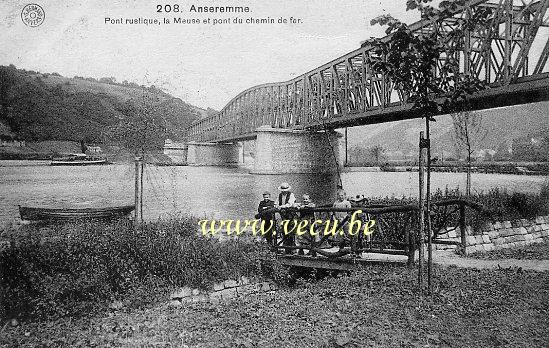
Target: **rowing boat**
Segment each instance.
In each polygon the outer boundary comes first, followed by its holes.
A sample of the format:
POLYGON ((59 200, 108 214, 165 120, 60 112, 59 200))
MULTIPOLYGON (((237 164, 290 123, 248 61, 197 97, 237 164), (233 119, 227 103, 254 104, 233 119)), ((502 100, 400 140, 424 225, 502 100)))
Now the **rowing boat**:
POLYGON ((95 208, 52 208, 19 206, 20 217, 24 220, 78 220, 101 219, 111 219, 120 218, 128 215, 135 209, 135 205, 127 205, 121 206, 95 208))
POLYGON ((80 160, 82 161, 74 160, 69 161, 57 160, 52 160, 51 163, 52 166, 77 166, 94 165, 109 164, 109 161, 106 159, 100 159, 96 160, 80 160))

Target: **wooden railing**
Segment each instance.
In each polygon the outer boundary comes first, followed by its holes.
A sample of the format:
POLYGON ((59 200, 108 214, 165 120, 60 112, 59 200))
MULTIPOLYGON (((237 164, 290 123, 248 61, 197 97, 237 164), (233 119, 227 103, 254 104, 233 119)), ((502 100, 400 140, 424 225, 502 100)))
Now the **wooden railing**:
MULTIPOLYGON (((293 254, 296 250, 306 252, 309 257, 318 259, 323 258, 335 259, 340 258, 361 259, 364 254, 373 253, 407 256, 408 264, 413 264, 415 253, 419 246, 419 206, 414 204, 404 205, 377 205, 356 205, 349 208, 337 208, 324 206, 312 208, 271 208, 260 213, 255 217, 275 216, 276 237, 272 239, 272 250, 287 255, 293 254), (315 214, 315 219, 323 221, 311 229, 309 224, 302 230, 304 238, 308 239, 304 245, 297 245, 295 241, 297 226, 302 220, 299 216, 310 216, 315 214), (326 227, 328 220, 332 225, 335 221, 334 214, 339 212, 346 213, 345 217, 338 221, 338 227, 334 236, 331 229, 326 227), (361 232, 354 234, 349 234, 349 227, 352 221, 360 221, 362 225, 361 232), (287 235, 284 231, 284 224, 279 215, 286 216, 293 214, 295 223, 288 222, 287 235), (371 220, 375 221, 371 234, 365 236, 363 227, 371 220), (318 237, 311 237, 311 230, 315 233, 318 237)), ((466 237, 467 233, 466 216, 468 208, 487 213, 486 209, 482 205, 462 199, 448 199, 431 203, 432 239, 433 244, 456 245, 461 253, 466 253, 466 237), (459 230, 459 241, 439 239, 439 234, 453 230, 459 230)))

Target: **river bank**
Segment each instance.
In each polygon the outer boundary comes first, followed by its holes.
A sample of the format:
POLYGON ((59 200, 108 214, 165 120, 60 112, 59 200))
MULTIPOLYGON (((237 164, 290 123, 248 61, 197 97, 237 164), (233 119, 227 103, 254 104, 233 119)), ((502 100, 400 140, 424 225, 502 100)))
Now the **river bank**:
MULTIPOLYGON (((25 142, 21 144, 23 146, 0 146, 0 165, 6 161, 23 161, 36 162, 51 161, 53 158, 72 153, 82 153, 82 147, 79 142, 71 141, 38 141, 34 142, 25 142)), ((101 155, 107 157, 111 162, 124 163, 128 163, 133 162, 135 156, 129 151, 119 146, 111 144, 100 144, 101 155)), ((162 153, 162 149, 157 151, 148 153, 146 157, 150 162, 159 163, 171 163, 170 159, 162 153)))
POLYGON ((549 300, 549 274, 509 269, 479 271, 456 268, 435 268, 435 292, 431 297, 419 298, 416 292, 416 271, 405 267, 371 266, 366 271, 315 282, 301 281, 295 286, 217 304, 197 303, 175 308, 162 304, 134 310, 122 308, 84 319, 68 318, 54 321, 27 323, 14 327, 6 326, 0 336, 0 345, 32 346, 41 344, 47 346, 64 345, 73 347, 110 346, 130 347, 156 345, 167 347, 333 347, 482 347, 501 346, 524 347, 544 347, 549 336, 549 318, 547 311, 549 300))
MULTIPOLYGON (((471 173, 492 174, 530 175, 549 175, 549 162, 490 162, 488 163, 476 163, 471 166, 471 173)), ((345 166, 343 170, 349 172, 416 172, 420 169, 417 164, 409 163, 410 164, 387 163, 382 165, 364 166, 351 165, 345 166)), ((468 169, 462 162, 444 164, 432 164, 432 172, 461 173, 466 173, 468 169)))

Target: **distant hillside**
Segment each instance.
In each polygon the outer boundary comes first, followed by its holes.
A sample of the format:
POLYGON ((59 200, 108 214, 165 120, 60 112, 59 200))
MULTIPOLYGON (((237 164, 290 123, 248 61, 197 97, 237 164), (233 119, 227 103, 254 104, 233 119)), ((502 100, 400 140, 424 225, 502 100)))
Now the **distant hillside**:
MULTIPOLYGON (((175 139, 184 139, 185 129, 195 120, 215 112, 211 109, 205 110, 191 105, 152 86, 148 87, 126 82, 118 84, 111 78, 102 78, 98 80, 80 77, 70 78, 63 77, 58 74, 45 74, 17 69, 13 66, 0 66, 0 136, 32 141, 56 140, 61 141, 84 141, 89 143, 109 141, 109 130, 117 127, 120 123, 130 121, 145 112, 150 113, 152 118, 161 122, 166 136, 175 139)), ((158 145, 162 144, 165 139, 158 139, 158 145)))
MULTIPOLYGON (((486 149, 498 150, 512 148, 513 144, 529 141, 535 141, 539 140, 549 142, 549 102, 544 102, 482 111, 482 127, 486 135, 480 141, 475 150, 486 149)), ((376 146, 381 146, 388 152, 400 151, 404 154, 416 154, 418 150, 418 142, 419 132, 425 128, 423 118, 405 121, 351 128, 349 130, 349 147, 372 148, 376 146)), ((432 148, 435 156, 443 151, 457 158, 454 140, 454 132, 451 116, 437 116, 435 122, 431 123, 432 148)))

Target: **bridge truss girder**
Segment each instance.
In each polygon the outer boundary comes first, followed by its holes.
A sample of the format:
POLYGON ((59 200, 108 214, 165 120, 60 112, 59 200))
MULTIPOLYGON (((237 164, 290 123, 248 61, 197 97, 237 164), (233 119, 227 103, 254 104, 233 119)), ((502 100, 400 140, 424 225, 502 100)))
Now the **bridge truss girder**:
MULTIPOLYGON (((360 48, 289 81, 259 85, 245 90, 232 99, 218 114, 200 120, 191 125, 188 135, 190 140, 215 142, 242 140, 254 138, 254 130, 261 126, 269 125, 275 128, 305 129, 336 128, 394 121, 418 117, 403 91, 397 90, 384 74, 372 69, 369 61, 376 58, 367 44, 360 48)), ((533 0, 529 2, 512 0, 500 0, 496 3, 486 0, 473 0, 442 21, 437 29, 442 32, 450 32, 455 29, 459 21, 474 15, 480 11, 491 11, 487 23, 465 32, 454 59, 459 61, 460 73, 469 74, 487 83, 489 88, 472 97, 473 108, 482 109, 549 100, 549 21, 546 16, 549 0, 533 0)), ((410 30, 426 32, 434 30, 435 21, 421 21, 411 25, 410 30)), ((390 35, 382 39, 390 40, 390 35)), ((449 58, 442 56, 440 60, 449 58)))

